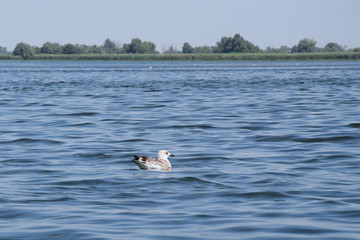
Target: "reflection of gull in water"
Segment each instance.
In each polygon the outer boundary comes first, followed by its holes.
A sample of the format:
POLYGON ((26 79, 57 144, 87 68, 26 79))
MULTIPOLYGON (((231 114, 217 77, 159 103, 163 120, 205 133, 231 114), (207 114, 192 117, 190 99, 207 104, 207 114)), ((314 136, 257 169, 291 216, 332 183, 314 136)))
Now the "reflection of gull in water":
POLYGON ((158 153, 158 157, 154 158, 146 156, 140 156, 134 155, 134 159, 131 160, 135 163, 135 164, 139 166, 140 169, 149 170, 169 171, 171 170, 171 165, 169 160, 168 159, 169 156, 174 157, 176 157, 175 156, 166 150, 160 150, 158 153))

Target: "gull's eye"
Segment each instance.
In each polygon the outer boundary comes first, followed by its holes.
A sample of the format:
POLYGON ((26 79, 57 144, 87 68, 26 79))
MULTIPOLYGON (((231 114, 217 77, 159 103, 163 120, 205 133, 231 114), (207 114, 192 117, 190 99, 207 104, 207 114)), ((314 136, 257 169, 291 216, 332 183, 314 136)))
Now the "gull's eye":
POLYGON ((166 152, 166 156, 167 155, 170 153, 166 152))

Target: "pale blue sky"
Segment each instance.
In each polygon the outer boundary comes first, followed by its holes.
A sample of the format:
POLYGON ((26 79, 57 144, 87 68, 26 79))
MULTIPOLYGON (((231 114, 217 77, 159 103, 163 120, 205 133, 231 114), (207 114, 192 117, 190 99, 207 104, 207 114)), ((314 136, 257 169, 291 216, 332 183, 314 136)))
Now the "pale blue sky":
POLYGON ((130 42, 132 38, 137 37, 144 41, 151 41, 155 43, 159 51, 173 44, 180 50, 184 42, 188 42, 193 46, 207 45, 212 46, 224 36, 232 36, 236 33, 240 33, 244 38, 264 49, 268 46, 277 47, 284 45, 291 47, 304 38, 311 38, 317 41, 317 46, 322 47, 329 42, 336 42, 349 48, 360 47, 360 0, 30 0, 0 0, 0 45, 12 50, 18 42, 25 42, 35 46, 39 46, 48 41, 62 44, 71 43, 77 43, 90 45, 94 44, 101 45, 107 37, 122 44, 130 42))

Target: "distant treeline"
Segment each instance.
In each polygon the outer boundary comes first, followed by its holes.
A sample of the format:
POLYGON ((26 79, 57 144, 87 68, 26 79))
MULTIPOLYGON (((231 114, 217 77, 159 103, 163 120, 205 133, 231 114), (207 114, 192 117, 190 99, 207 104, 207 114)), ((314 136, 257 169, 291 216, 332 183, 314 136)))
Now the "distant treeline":
MULTIPOLYGON (((326 60, 360 60, 360 52, 324 52, 302 53, 279 53, 260 52, 256 53, 221 53, 213 54, 215 53, 195 54, 191 53, 183 54, 127 54, 36 54, 31 57, 31 60, 35 60, 78 61, 303 61, 326 60)), ((21 56, 16 56, 9 54, 0 55, 0 60, 22 60, 21 56)))
POLYGON ((321 53, 319 54, 308 55, 314 58, 331 56, 332 60, 336 56, 336 58, 343 59, 345 55, 351 59, 358 54, 342 54, 340 53, 360 52, 360 48, 347 50, 338 44, 333 42, 328 43, 323 49, 316 46, 316 41, 311 39, 305 38, 299 41, 299 43, 291 48, 286 46, 282 46, 278 48, 267 47, 266 49, 262 50, 257 46, 246 40, 239 34, 235 34, 234 37, 223 37, 217 42, 215 46, 201 46, 193 47, 187 42, 184 43, 181 50, 177 50, 173 45, 163 51, 164 54, 160 54, 156 50, 156 46, 153 42, 143 41, 138 38, 131 39, 131 42, 120 45, 109 39, 106 39, 102 46, 79 44, 71 44, 61 45, 58 43, 45 42, 41 47, 33 46, 22 42, 17 44, 12 53, 14 57, 6 56, 4 54, 9 54, 6 48, 0 46, 0 59, 15 59, 17 55, 23 59, 79 59, 80 54, 84 58, 96 60, 114 60, 139 59, 143 60, 149 57, 135 57, 130 55, 151 55, 154 60, 172 58, 176 59, 193 60, 198 59, 205 60, 209 58, 221 60, 226 59, 230 60, 234 58, 238 59, 249 58, 246 54, 250 53, 255 54, 253 58, 269 58, 274 59, 274 55, 263 53, 283 53, 277 57, 283 60, 283 58, 295 60, 304 56, 300 55, 292 55, 298 53, 321 53), (185 55, 183 56, 159 57, 155 55, 170 55, 185 55), (234 53, 242 53, 243 56, 239 57, 234 53), (337 53, 328 55, 322 53, 337 53), (65 55, 75 55, 73 57, 65 55), (210 55, 220 55, 215 57, 210 55), (225 54, 234 54, 228 56, 225 54))

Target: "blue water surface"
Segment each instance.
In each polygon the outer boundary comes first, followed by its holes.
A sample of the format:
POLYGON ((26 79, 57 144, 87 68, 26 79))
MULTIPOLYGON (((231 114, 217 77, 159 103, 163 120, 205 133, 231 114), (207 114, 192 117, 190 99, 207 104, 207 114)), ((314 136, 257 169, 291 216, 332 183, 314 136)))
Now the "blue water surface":
POLYGON ((0 239, 360 239, 360 62, 102 62, 60 62, 0 61, 0 239), (133 154, 156 155, 161 148, 168 150, 177 156, 171 159, 173 168, 171 172, 142 171, 130 161, 133 154))

